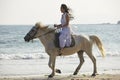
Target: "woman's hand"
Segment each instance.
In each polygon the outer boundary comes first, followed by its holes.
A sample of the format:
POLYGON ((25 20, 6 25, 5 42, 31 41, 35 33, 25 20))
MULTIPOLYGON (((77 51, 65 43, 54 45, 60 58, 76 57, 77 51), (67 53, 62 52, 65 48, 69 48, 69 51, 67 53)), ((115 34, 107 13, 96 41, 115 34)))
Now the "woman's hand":
POLYGON ((61 24, 57 25, 58 24, 54 24, 54 27, 61 28, 62 27, 61 24))
POLYGON ((54 23, 54 27, 57 27, 59 25, 55 24, 54 23))

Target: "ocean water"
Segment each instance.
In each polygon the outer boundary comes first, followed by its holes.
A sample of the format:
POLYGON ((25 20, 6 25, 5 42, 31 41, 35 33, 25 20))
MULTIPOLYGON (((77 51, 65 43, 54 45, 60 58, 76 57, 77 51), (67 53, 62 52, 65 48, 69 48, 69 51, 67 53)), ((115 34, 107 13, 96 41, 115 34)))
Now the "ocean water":
MULTIPOLYGON (((0 25, 0 58, 1 60, 8 59, 12 60, 27 59, 43 59, 48 57, 48 56, 45 52, 44 48, 40 41, 37 39, 36 39, 32 42, 27 43, 27 42, 23 41, 25 40, 23 39, 27 32, 31 29, 33 25, 0 25)), ((75 25, 71 25, 71 27, 74 33, 78 35, 80 34, 85 35, 96 35, 101 39, 106 51, 106 56, 120 56, 120 38, 120 25, 114 25, 116 24, 111 25, 107 25, 93 24, 73 24, 75 25)), ((97 57, 101 56, 100 53, 96 47, 93 47, 93 52, 97 57)), ((72 55, 67 58, 76 57, 76 55, 72 55)))

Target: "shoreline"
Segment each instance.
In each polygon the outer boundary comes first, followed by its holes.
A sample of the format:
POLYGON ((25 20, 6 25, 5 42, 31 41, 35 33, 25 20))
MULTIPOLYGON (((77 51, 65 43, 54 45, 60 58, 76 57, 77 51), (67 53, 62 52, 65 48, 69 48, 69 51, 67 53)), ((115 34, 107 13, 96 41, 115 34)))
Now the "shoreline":
POLYGON ((48 75, 50 74, 42 74, 38 75, 40 74, 36 75, 12 75, 4 76, 0 76, 0 80, 120 80, 120 70, 118 69, 119 70, 115 69, 117 70, 105 71, 99 71, 99 73, 94 77, 92 77, 90 72, 77 73, 79 74, 77 75, 73 75, 70 73, 57 74, 56 72, 56 75, 52 78, 48 78, 48 75))
POLYGON ((24 76, 5 76, 7 77, 3 76, 5 77, 0 77, 0 80, 120 80, 120 74, 101 74, 94 76, 96 77, 91 77, 91 75, 87 74, 88 75, 82 74, 80 75, 74 75, 76 76, 72 75, 57 75, 52 78, 48 78, 48 75, 38 75, 24 76))

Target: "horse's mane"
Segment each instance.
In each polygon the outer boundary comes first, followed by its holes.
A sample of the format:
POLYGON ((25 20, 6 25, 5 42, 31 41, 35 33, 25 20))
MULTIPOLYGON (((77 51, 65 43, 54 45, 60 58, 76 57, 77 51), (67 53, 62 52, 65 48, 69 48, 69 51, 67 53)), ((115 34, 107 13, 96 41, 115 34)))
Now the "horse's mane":
POLYGON ((49 31, 51 31, 55 32, 56 29, 52 27, 48 26, 46 29, 49 31))
POLYGON ((50 27, 50 26, 43 25, 41 22, 38 22, 34 25, 37 27, 42 28, 46 28, 48 30, 55 30, 55 29, 50 27))

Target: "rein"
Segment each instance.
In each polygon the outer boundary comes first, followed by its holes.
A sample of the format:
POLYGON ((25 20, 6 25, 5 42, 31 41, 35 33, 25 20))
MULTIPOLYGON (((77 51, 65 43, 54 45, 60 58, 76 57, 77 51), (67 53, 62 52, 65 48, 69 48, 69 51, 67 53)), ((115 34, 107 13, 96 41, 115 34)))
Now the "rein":
POLYGON ((50 33, 51 33, 57 29, 53 29, 55 30, 52 30, 43 34, 37 37, 41 37, 50 33))

